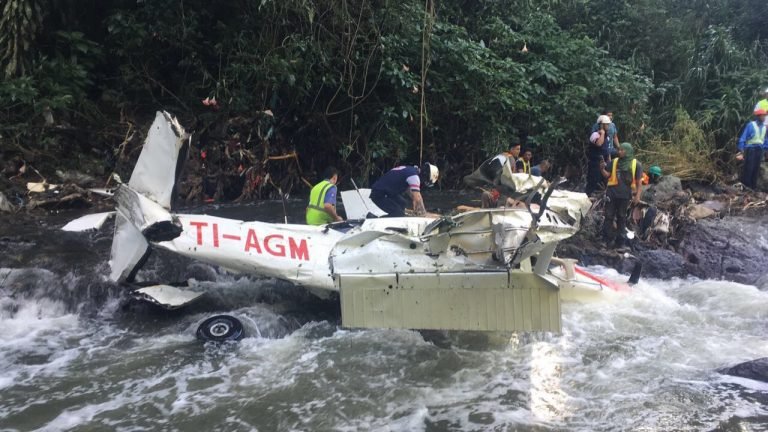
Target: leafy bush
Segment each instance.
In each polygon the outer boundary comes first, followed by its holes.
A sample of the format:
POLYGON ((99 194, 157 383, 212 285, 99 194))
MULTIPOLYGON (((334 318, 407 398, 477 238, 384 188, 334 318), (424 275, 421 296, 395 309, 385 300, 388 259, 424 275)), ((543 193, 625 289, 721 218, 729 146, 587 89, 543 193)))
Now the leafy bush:
POLYGON ((705 132, 697 122, 691 119, 687 112, 681 108, 675 111, 676 121, 669 132, 659 134, 649 139, 647 143, 638 152, 638 157, 645 162, 646 166, 659 165, 665 174, 677 176, 683 180, 714 182, 723 178, 723 174, 718 164, 719 157, 722 150, 718 149, 712 133, 705 132))

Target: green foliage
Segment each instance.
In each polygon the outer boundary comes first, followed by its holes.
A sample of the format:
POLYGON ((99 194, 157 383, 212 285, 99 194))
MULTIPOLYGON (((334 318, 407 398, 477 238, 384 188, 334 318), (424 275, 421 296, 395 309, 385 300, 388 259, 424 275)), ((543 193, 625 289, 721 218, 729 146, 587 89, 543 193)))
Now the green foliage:
MULTIPOLYGON (((459 179, 481 161, 523 137, 535 148, 536 158, 549 157, 563 165, 580 163, 591 125, 602 107, 613 108, 621 138, 662 153, 663 143, 689 139, 669 132, 694 123, 704 135, 708 150, 729 148, 756 100, 756 91, 765 85, 765 32, 761 15, 768 7, 756 0, 492 0, 427 2, 421 1, 278 0, 84 1, 79 8, 56 0, 6 0, 0 20, 0 57, 6 78, 0 84, 0 123, 33 136, 43 123, 41 113, 52 110, 57 118, 86 129, 103 130, 102 122, 141 122, 159 108, 179 114, 205 146, 237 139, 250 153, 264 157, 297 151, 305 169, 318 171, 330 163, 364 182, 395 164, 429 159, 442 167, 446 186, 458 186, 459 179), (251 119, 247 130, 234 136, 227 126, 231 119, 251 119), (216 108, 200 103, 207 98, 216 98, 216 108)), ((123 144, 126 133, 105 134, 104 148, 123 144)))
POLYGON ((660 165, 666 174, 678 176, 683 180, 690 180, 714 182, 723 177, 718 164, 718 150, 712 133, 708 133, 682 109, 677 109, 675 113, 676 119, 670 131, 659 135, 648 141, 644 149, 639 152, 639 157, 648 165, 660 165))
POLYGON ((35 39, 40 28, 43 15, 39 0, 5 0, 0 17, 0 62, 3 66, 4 75, 6 79, 25 74, 30 62, 30 57, 35 39))

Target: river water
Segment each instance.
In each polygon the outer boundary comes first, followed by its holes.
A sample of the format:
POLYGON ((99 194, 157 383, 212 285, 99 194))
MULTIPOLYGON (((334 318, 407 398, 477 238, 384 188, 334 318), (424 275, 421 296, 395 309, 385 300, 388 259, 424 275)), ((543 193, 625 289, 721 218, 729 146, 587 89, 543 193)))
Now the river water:
MULTIPOLYGON (((593 431, 768 430, 768 385, 721 375, 715 369, 768 355, 766 340, 768 294, 750 286, 713 280, 642 280, 630 294, 591 304, 563 303, 563 333, 485 337, 481 335, 431 335, 407 330, 348 330, 339 327, 338 305, 316 299, 291 285, 257 277, 233 275, 168 255, 157 254, 139 275, 146 280, 192 278, 209 292, 205 300, 184 311, 166 312, 126 301, 123 291, 106 280, 111 226, 90 234, 65 233, 57 229, 81 213, 67 212, 37 220, 0 219, 0 431, 205 430, 248 431, 593 431), (194 338, 197 324, 213 313, 230 312, 244 320, 250 335, 236 344, 203 344, 194 338)), ((281 203, 265 202, 243 207, 208 207, 200 211, 268 221, 283 220, 281 203)), ((287 213, 299 215, 303 202, 290 200, 287 213)), ((613 270, 591 269, 608 277, 620 278, 613 270)))

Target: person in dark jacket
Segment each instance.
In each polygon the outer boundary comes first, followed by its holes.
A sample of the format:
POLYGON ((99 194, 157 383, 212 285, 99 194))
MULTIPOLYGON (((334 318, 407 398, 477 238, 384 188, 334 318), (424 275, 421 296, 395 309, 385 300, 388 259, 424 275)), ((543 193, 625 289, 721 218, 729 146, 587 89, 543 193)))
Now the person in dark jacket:
POLYGON ((624 247, 627 216, 630 203, 636 204, 640 202, 640 198, 642 191, 642 183, 643 169, 641 165, 634 157, 634 151, 632 145, 625 142, 620 145, 618 152, 618 158, 611 160, 610 172, 606 170, 605 162, 600 163, 600 169, 603 177, 607 179, 605 214, 603 229, 604 238, 609 245, 613 241, 616 248, 624 247), (614 222, 616 223, 616 232, 612 231, 614 222))
POLYGON ((439 172, 437 167, 429 163, 424 163, 421 168, 414 166, 398 166, 387 172, 372 185, 370 198, 380 209, 387 213, 387 217, 404 217, 407 204, 404 194, 408 193, 411 198, 413 209, 413 214, 417 216, 424 216, 426 211, 423 199, 421 195, 421 185, 428 187, 438 181, 439 172))
POLYGON ((601 115, 598 119, 598 124, 601 127, 590 135, 587 153, 588 162, 587 181, 585 192, 587 195, 591 195, 595 192, 601 189, 604 185, 604 179, 601 174, 601 165, 609 161, 610 157, 607 151, 607 144, 611 138, 609 135, 609 128, 611 124, 610 118, 606 115, 601 115))

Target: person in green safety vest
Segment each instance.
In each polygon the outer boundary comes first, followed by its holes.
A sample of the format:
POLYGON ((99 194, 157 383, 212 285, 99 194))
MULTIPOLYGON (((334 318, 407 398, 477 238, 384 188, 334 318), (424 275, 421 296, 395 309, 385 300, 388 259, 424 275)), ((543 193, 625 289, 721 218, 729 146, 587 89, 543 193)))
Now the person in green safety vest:
POLYGON ((757 184, 760 171, 760 167, 764 157, 765 150, 768 150, 768 136, 766 133, 767 126, 765 125, 766 115, 766 111, 761 108, 757 108, 754 112, 754 121, 749 122, 744 128, 742 134, 737 142, 737 146, 739 151, 736 155, 736 159, 744 162, 741 179, 741 183, 752 189, 757 189, 757 184))
POLYGON ((642 181, 643 169, 641 165, 634 157, 634 151, 632 145, 625 142, 620 145, 618 151, 618 158, 612 159, 610 172, 606 171, 605 161, 601 162, 600 167, 601 173, 607 180, 606 196, 607 200, 604 211, 605 217, 603 228, 603 233, 605 240, 609 244, 613 240, 617 249, 625 246, 625 232, 628 210, 630 201, 634 204, 639 203, 642 190, 642 181), (614 220, 616 224, 616 233, 612 232, 614 220))
POLYGON ((336 203, 337 187, 335 186, 338 180, 338 171, 334 166, 328 166, 323 173, 323 180, 316 184, 311 190, 310 195, 309 202, 306 209, 306 223, 310 225, 324 225, 332 222, 343 221, 343 218, 336 213, 336 203))

